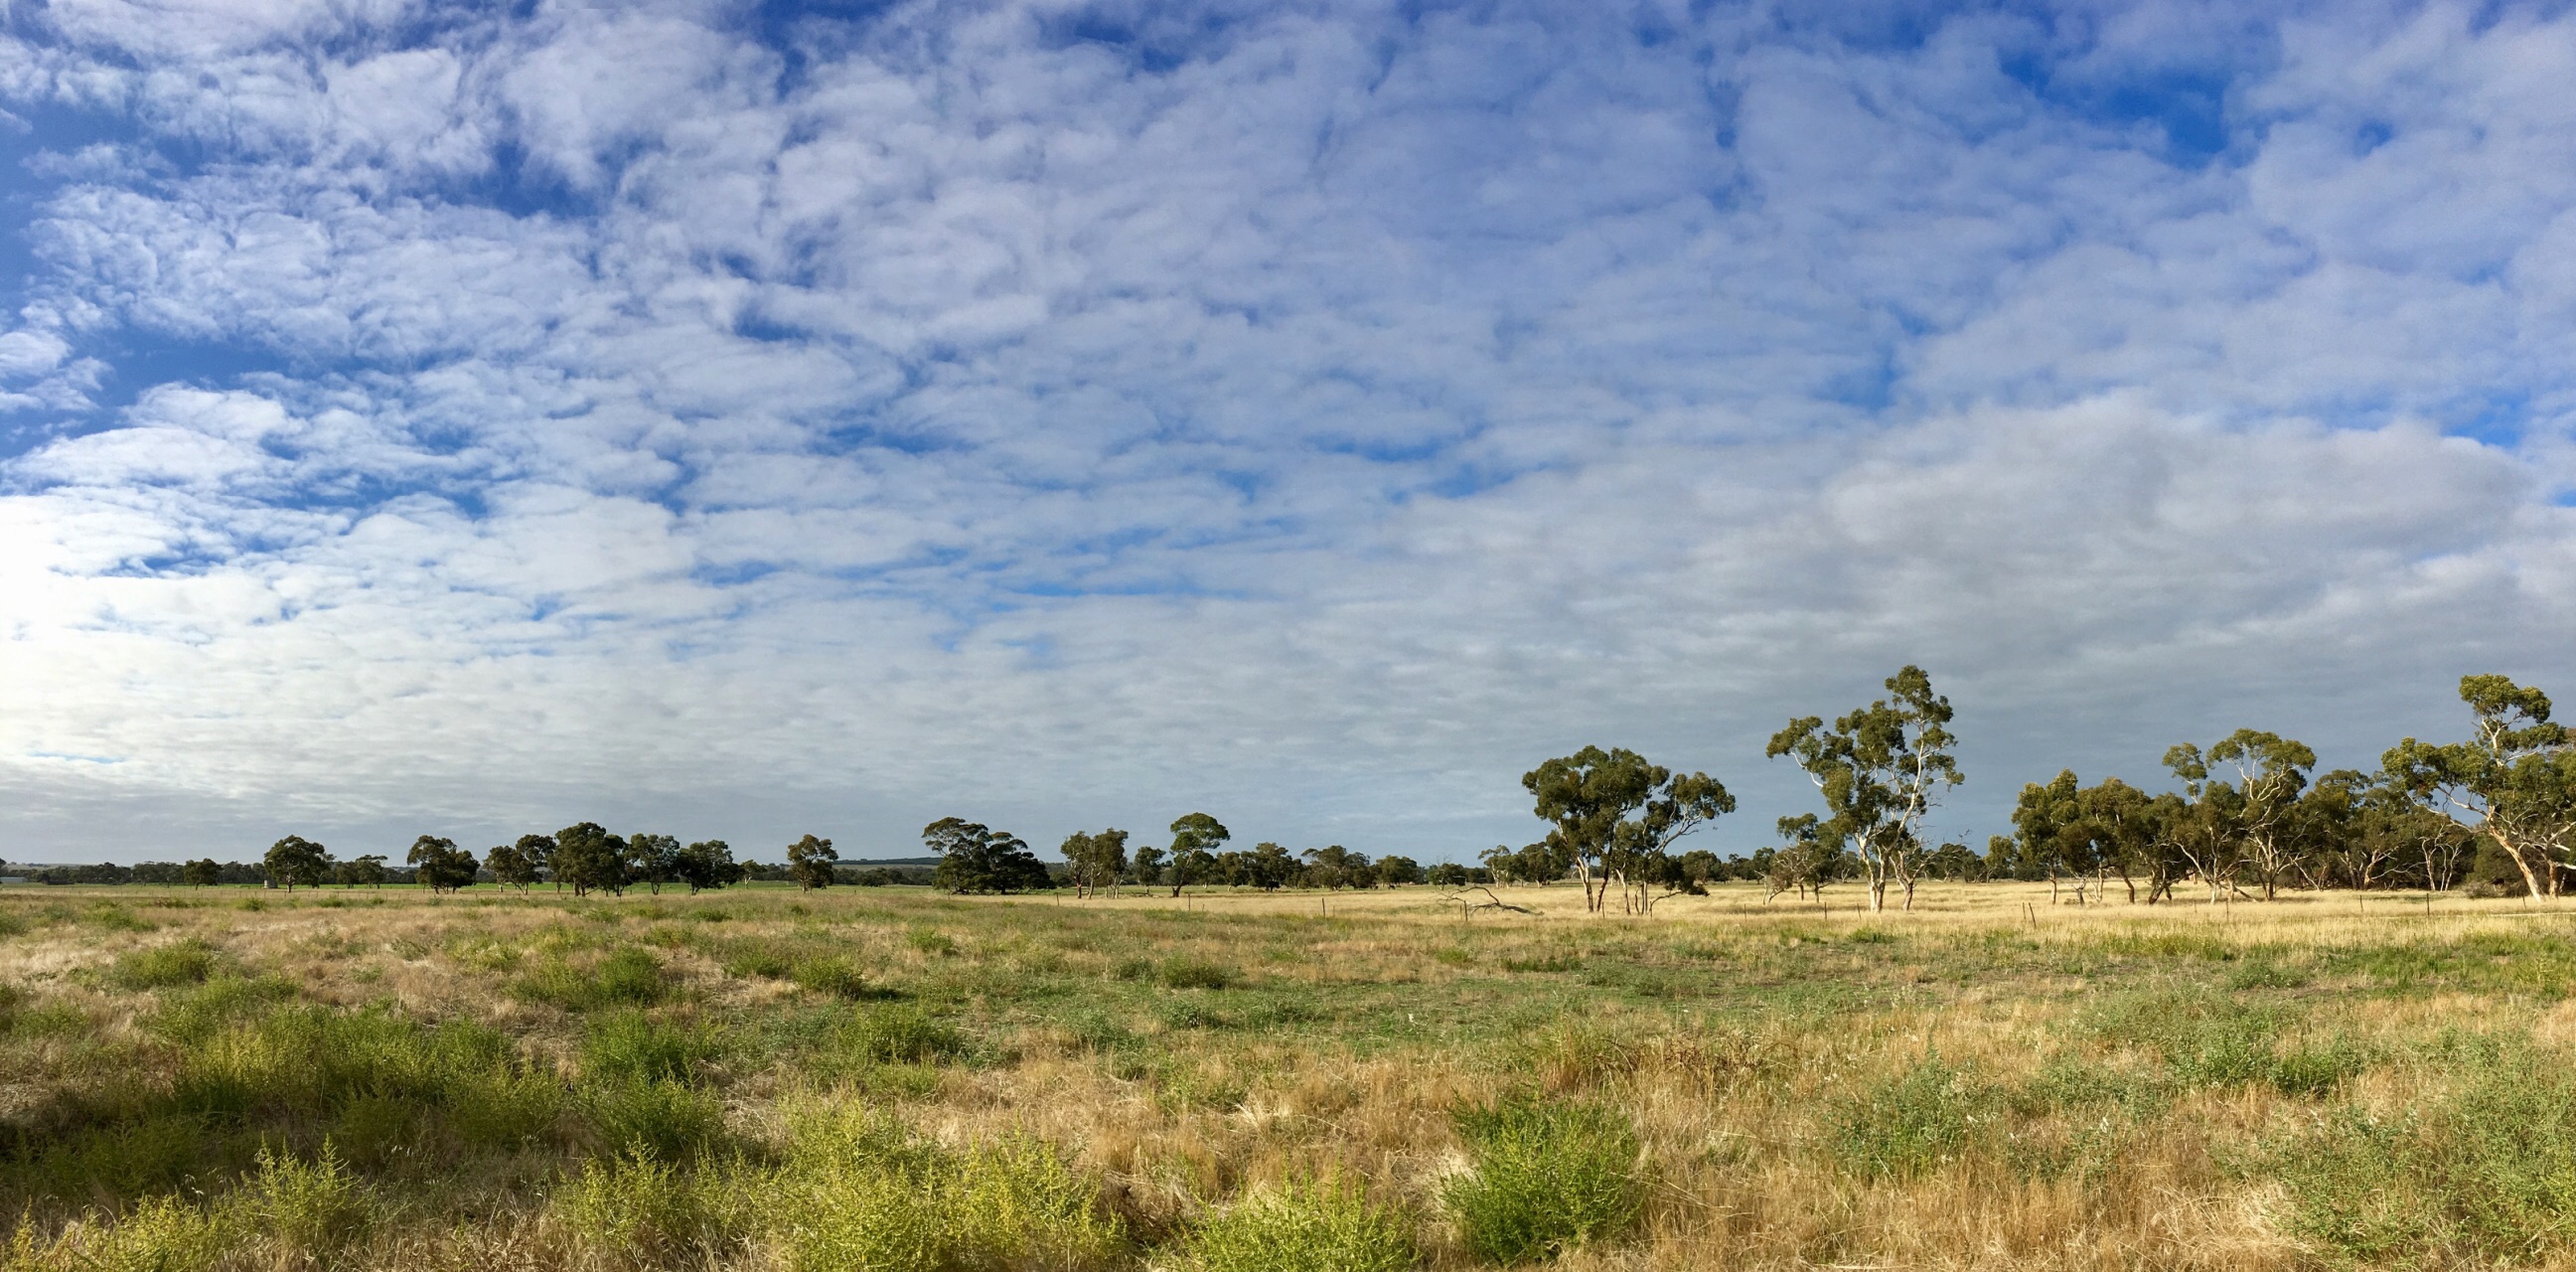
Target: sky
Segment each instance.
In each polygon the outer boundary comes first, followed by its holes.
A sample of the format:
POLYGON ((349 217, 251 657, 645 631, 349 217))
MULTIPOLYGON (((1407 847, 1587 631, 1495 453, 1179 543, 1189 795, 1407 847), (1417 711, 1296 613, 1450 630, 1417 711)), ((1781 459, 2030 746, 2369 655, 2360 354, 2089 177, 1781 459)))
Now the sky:
POLYGON ((1590 743, 1720 777, 1742 805, 1693 843, 1747 853, 1815 795, 1764 742, 1792 717, 1853 709, 1912 662, 1955 704, 1965 782, 1933 815, 1931 835, 1983 846, 2023 785, 2067 768, 2159 789, 2164 749, 2253 726, 2309 741, 2326 767, 2370 767, 2400 736, 2464 736, 2458 677, 2488 671, 2576 695, 2576 15, 2562 5, 1305 2, 440 4, 417 0, 0 0, 0 860, 251 859, 283 833, 394 855, 424 832, 476 846, 579 821, 728 841, 762 860, 811 831, 851 858, 916 854, 924 822, 963 815, 1051 847, 1068 832, 1214 813, 1238 839, 1449 860, 1539 837, 1520 773, 1590 743))

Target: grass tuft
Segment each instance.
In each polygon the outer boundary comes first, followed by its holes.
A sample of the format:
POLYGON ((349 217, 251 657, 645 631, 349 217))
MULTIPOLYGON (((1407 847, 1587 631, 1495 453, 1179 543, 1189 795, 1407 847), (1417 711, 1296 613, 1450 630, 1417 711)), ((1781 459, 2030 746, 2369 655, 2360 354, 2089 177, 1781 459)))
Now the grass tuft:
POLYGON ((1632 1124, 1619 1112, 1602 1104, 1522 1098, 1488 1109, 1462 1111, 1455 1119, 1472 1157, 1473 1171, 1451 1180, 1443 1198, 1469 1249, 1484 1261, 1506 1264, 1533 1262, 1593 1240, 1615 1237, 1633 1223, 1641 1209, 1645 1192, 1638 1167, 1638 1142, 1632 1124))
POLYGON ((1275 1191, 1256 1193, 1202 1220, 1189 1235, 1184 1264, 1195 1272, 1398 1272, 1415 1267, 1420 1257, 1402 1212, 1373 1204, 1359 1188, 1336 1178, 1292 1183, 1275 1191))
POLYGON ((109 968, 105 979, 114 987, 129 991, 142 991, 200 984, 206 981, 217 967, 218 953, 205 942, 193 938, 135 951, 119 956, 109 968))

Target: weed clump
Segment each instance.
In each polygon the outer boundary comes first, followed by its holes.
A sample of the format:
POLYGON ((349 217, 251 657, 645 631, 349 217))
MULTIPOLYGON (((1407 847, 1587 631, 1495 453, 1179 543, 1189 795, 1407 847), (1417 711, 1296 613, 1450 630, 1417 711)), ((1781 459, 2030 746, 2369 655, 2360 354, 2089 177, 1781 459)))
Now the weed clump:
POLYGON ((1927 1174, 1958 1159, 1970 1148, 1980 1126, 1992 1120, 1994 1097, 1965 1070, 1949 1065, 1934 1053, 1894 1077, 1865 1090, 1838 1111, 1833 1121, 1832 1142, 1836 1156, 1846 1167, 1866 1177, 1909 1179, 1927 1174))
POLYGON ((558 957, 541 964, 518 982, 516 990, 523 997, 577 1012, 621 1005, 648 1006, 662 1002, 669 994, 671 977, 658 958, 648 950, 628 945, 587 966, 558 957))
POLYGON ((663 1023, 637 1009, 622 1009, 599 1018, 591 1024, 582 1047, 583 1073, 590 1080, 693 1083, 702 1078, 719 1047, 711 1030, 663 1023))
POLYGON ((1453 1179, 1443 1196, 1471 1251, 1489 1262, 1512 1264, 1536 1261, 1592 1240, 1613 1237, 1626 1229, 1641 1211, 1645 1192, 1638 1168, 1638 1142, 1632 1124, 1615 1110, 1596 1103, 1515 1099, 1491 1109, 1461 1111, 1455 1119, 1473 1160, 1473 1171, 1453 1179))
POLYGON ((840 1033, 840 1050, 853 1058, 876 1063, 932 1063, 962 1056, 968 1049, 966 1039, 951 1026, 910 1005, 886 1005, 856 1015, 840 1033))
POLYGON ((1233 984, 1240 978, 1233 969, 1212 961, 1188 955, 1176 955, 1164 961, 1157 972, 1157 979, 1165 988, 1221 990, 1233 984))
POLYGON ((800 988, 838 998, 855 1000, 870 996, 871 991, 858 967, 846 956, 828 955, 798 961, 789 971, 789 979, 800 988))
POLYGON ((2563 1219, 2576 1199, 2576 1082, 2562 1058, 2524 1044, 2502 1045, 2476 1038, 2443 1059, 2458 1079, 2450 1091, 2421 1109, 2390 1118, 2344 1108, 2306 1132, 2274 1142, 2267 1166, 2287 1187, 2295 1204, 2292 1230, 2350 1265, 2374 1267, 2554 1263, 2571 1247, 2563 1219))
POLYGON ((1118 1222, 1100 1210, 1098 1182, 1078 1174, 1052 1147, 1022 1138, 956 1152, 916 1140, 894 1123, 862 1108, 826 1107, 797 1116, 786 1160, 772 1183, 760 1189, 769 1226, 781 1236, 788 1266, 800 1272, 859 1270, 891 1272, 941 1268, 1075 1268, 1101 1265, 1127 1250, 1118 1222))
POLYGON ((1372 1204, 1358 1188, 1335 1178, 1300 1182, 1249 1197, 1201 1221, 1189 1237, 1186 1266, 1197 1272, 1398 1272, 1415 1267, 1419 1256, 1408 1225, 1400 1211, 1372 1204))
POLYGON ((206 981, 216 968, 218 960, 217 952, 203 941, 191 939, 135 951, 119 956, 107 971, 108 984, 127 991, 142 991, 200 984, 206 981))

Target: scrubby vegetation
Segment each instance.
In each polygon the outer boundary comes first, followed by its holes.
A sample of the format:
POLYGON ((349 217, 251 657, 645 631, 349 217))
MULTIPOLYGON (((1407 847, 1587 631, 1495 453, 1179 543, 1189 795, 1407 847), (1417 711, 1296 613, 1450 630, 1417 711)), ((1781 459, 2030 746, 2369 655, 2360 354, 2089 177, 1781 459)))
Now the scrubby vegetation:
POLYGON ((944 898, 913 890, 732 889, 692 897, 392 889, 359 906, 333 892, 0 890, 0 1268, 970 1268, 1281 1270, 1509 1267, 2471 1267, 2576 1265, 2566 1208, 2576 1193, 2576 912, 2543 900, 2301 893, 2261 907, 2052 905, 2045 885, 1925 883, 1907 917, 1767 905, 1761 886, 1729 883, 1622 918, 1572 884, 1500 889, 1516 910, 1462 910, 1427 891, 1295 896, 944 898))

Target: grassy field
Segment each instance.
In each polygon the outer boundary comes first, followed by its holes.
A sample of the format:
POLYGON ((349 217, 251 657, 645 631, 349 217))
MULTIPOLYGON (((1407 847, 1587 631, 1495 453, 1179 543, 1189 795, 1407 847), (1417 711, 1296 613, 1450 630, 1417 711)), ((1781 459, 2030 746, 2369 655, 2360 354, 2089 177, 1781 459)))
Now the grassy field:
POLYGON ((2044 887, 1933 886, 1915 915, 1872 919, 1732 890, 1663 902, 1651 920, 1585 917, 1573 886, 1502 891, 1536 913, 1462 912, 1435 892, 958 900, 902 889, 573 898, 374 891, 0 889, 0 1205, 6 1269, 65 1268, 1468 1268, 2576 1266, 2576 914, 2511 902, 2305 894, 2269 905, 2053 908, 2044 887))

